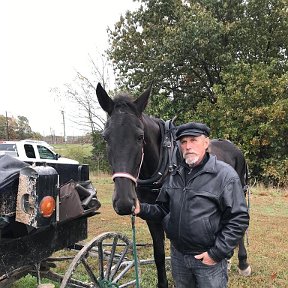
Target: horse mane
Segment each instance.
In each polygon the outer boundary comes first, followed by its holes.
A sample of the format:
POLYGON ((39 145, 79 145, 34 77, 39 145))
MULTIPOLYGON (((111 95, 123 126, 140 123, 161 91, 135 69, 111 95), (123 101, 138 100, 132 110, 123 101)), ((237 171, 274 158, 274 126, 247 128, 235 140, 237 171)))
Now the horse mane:
POLYGON ((118 95, 113 99, 114 103, 114 110, 119 109, 125 107, 123 108, 127 108, 130 110, 138 117, 142 116, 140 110, 139 112, 134 102, 132 97, 130 95, 126 94, 121 94, 119 95, 118 95))

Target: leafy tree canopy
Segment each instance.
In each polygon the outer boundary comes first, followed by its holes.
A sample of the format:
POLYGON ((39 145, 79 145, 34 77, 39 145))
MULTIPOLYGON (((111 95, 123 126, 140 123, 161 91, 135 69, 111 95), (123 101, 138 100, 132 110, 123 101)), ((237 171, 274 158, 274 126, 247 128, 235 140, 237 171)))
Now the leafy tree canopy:
POLYGON ((151 81, 155 82, 154 92, 163 94, 173 100, 173 114, 195 109, 196 104, 207 97, 214 103, 217 96, 213 89, 215 84, 221 84, 225 90, 226 84, 223 79, 223 73, 227 71, 232 63, 240 61, 251 64, 261 62, 268 63, 275 57, 280 63, 288 58, 286 49, 288 40, 285 36, 287 29, 287 13, 285 9, 285 0, 277 1, 260 0, 256 1, 212 1, 150 0, 142 0, 140 9, 133 13, 127 12, 110 32, 110 49, 109 54, 114 63, 119 76, 119 82, 130 88, 146 85, 151 81))
POLYGON ((128 12, 115 24, 114 29, 109 31, 110 44, 109 55, 118 74, 118 83, 133 91, 142 90, 149 82, 154 81, 153 97, 148 112, 163 118, 171 118, 177 115, 179 123, 195 120, 205 122, 211 126, 214 137, 229 138, 242 148, 249 162, 252 176, 264 181, 282 185, 288 182, 287 137, 287 82, 288 13, 286 0, 236 0, 232 1, 198 0, 183 1, 179 0, 140 0, 140 8, 134 12, 128 12))
POLYGON ((30 126, 29 121, 25 116, 18 116, 17 118, 11 117, 7 117, 3 115, 0 115, 0 139, 7 140, 19 140, 31 138, 36 139, 40 139, 41 135, 38 133, 33 132, 30 126))

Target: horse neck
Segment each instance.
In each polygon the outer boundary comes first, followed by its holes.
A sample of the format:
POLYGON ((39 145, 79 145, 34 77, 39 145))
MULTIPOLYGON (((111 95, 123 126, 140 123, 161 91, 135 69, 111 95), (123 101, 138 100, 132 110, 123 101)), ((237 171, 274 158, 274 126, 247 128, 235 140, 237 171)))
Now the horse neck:
POLYGON ((161 142, 162 138, 160 125, 162 125, 161 120, 156 118, 152 118, 144 114, 142 117, 142 119, 144 126, 145 143, 144 146, 144 155, 143 162, 141 170, 141 178, 146 179, 153 175, 157 168, 158 168, 158 164, 160 160, 160 155, 161 151, 160 150, 161 142))

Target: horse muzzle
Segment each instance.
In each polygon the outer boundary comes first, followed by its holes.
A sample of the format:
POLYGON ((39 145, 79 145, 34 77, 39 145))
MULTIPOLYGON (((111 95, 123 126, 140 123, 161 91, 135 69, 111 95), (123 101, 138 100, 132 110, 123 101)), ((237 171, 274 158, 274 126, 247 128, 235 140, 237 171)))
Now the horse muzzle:
POLYGON ((135 208, 136 199, 137 199, 135 186, 134 181, 131 181, 131 179, 122 177, 116 177, 118 178, 114 178, 115 183, 114 184, 114 192, 112 202, 113 200, 113 207, 115 211, 118 215, 131 215, 133 212, 135 208))
POLYGON ((131 215, 134 211, 135 207, 134 200, 131 204, 130 200, 129 202, 122 203, 124 202, 120 201, 122 202, 113 201, 113 207, 115 211, 118 215, 131 215))

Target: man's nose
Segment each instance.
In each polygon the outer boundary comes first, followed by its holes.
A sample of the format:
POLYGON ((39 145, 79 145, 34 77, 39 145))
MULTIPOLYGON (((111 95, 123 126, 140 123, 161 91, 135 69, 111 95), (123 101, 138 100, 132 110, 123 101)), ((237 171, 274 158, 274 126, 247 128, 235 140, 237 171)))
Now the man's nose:
POLYGON ((187 143, 186 149, 188 150, 192 148, 192 143, 187 143))

